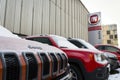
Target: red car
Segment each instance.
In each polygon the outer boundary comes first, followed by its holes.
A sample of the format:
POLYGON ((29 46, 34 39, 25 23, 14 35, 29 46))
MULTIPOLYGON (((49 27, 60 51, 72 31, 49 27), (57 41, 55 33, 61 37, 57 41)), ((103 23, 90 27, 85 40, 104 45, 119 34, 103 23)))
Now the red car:
POLYGON ((96 47, 96 48, 102 51, 114 53, 116 56, 117 54, 117 56, 120 62, 120 48, 116 46, 111 45, 107 45, 99 44, 94 46, 96 47))
POLYGON ((108 65, 108 64, 107 60, 106 60, 104 55, 98 52, 92 50, 84 49, 80 49, 68 41, 66 38, 55 35, 40 35, 36 36, 30 36, 25 39, 36 41, 47 44, 54 46, 60 49, 66 53, 68 57, 68 63, 69 61, 71 71, 73 76, 72 75, 72 80, 104 80, 108 79, 108 73, 109 73, 107 65, 108 65))

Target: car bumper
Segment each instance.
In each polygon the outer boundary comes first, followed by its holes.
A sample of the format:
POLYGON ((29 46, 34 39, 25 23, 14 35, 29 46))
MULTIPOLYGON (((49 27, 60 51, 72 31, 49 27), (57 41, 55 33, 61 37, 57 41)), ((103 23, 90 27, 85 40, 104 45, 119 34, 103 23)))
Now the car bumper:
POLYGON ((108 64, 107 66, 98 68, 92 72, 87 73, 86 77, 85 75, 85 80, 89 80, 87 79, 92 80, 107 80, 109 76, 109 72, 110 68, 108 64))

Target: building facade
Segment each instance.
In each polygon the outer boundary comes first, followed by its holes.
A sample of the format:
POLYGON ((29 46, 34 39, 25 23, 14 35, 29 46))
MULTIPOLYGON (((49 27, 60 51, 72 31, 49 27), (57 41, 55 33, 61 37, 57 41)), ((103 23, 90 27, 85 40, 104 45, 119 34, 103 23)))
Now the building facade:
POLYGON ((0 25, 4 26, 5 27, 14 33, 18 34, 27 35, 44 34, 54 34, 66 37, 72 37, 81 38, 85 40, 88 40, 88 31, 87 18, 87 14, 89 13, 85 6, 84 6, 80 0, 0 0, 0 25))
POLYGON ((117 32, 117 25, 115 24, 112 24, 108 25, 102 25, 102 44, 109 44, 114 45, 118 45, 118 39, 117 35, 118 37, 117 32))

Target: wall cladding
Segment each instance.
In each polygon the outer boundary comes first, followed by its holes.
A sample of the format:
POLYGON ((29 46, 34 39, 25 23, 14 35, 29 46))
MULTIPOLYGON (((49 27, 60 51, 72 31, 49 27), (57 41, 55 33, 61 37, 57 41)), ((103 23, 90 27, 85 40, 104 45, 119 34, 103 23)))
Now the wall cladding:
POLYGON ((87 16, 88 12, 84 6, 80 1, 81 0, 0 0, 0 24, 4 26, 8 29, 15 33, 28 35, 41 34, 55 34, 60 35, 66 37, 72 37, 81 38, 87 40, 88 40, 88 31, 87 20, 87 16))

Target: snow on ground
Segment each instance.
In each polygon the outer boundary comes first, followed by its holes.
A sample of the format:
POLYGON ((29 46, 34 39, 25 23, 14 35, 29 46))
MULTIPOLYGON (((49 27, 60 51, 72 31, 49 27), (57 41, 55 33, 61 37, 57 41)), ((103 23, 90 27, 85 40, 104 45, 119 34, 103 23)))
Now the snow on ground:
POLYGON ((119 73, 113 74, 110 75, 108 80, 120 80, 120 74, 120 68, 118 69, 117 69, 119 72, 119 73))

